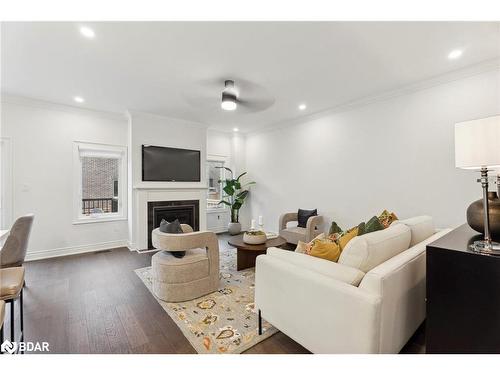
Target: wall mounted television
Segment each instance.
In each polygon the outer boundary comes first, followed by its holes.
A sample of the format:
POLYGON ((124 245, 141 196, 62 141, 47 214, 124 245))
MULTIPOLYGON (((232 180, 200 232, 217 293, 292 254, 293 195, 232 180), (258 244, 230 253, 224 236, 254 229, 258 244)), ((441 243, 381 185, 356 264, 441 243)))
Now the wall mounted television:
POLYGON ((142 181, 179 182, 201 182, 201 152, 198 150, 193 150, 165 147, 146 145, 142 145, 142 181))

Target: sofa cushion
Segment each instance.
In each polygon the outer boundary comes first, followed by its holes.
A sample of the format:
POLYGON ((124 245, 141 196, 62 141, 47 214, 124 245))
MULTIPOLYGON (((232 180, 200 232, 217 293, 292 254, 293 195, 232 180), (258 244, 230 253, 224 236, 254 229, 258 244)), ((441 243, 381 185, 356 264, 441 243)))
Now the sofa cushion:
POLYGON ((313 216, 317 216, 317 209, 312 210, 308 210, 300 209, 299 208, 297 217, 298 219, 298 227, 306 228, 308 219, 313 216))
POLYGON ((365 274, 365 273, 355 268, 314 257, 273 247, 274 248, 268 248, 267 255, 278 258, 281 260, 288 262, 299 267, 313 271, 332 278, 339 281, 356 286, 358 286, 365 274))
POLYGON ((411 232, 411 238, 410 247, 411 247, 425 240, 435 234, 436 232, 434 224, 432 217, 428 216, 418 216, 408 219, 395 221, 391 225, 395 225, 398 223, 402 223, 409 227, 411 232))
POLYGON ((299 240, 300 241, 305 241, 307 230, 306 228, 294 227, 290 227, 280 231, 280 236, 285 238, 289 243, 293 243, 297 244, 299 240))
POLYGON ((390 226, 386 229, 377 231, 353 238, 347 245, 340 255, 339 263, 352 267, 357 268, 365 273, 369 271, 373 268, 405 250, 409 248, 411 237, 411 233, 410 228, 402 224, 390 226))

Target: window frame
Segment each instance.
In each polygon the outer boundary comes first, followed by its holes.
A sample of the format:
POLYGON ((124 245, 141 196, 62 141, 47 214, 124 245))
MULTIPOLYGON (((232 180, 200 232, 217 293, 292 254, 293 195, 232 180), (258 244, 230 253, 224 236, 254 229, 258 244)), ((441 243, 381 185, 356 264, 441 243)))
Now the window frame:
POLYGON ((127 220, 128 177, 127 174, 128 171, 127 146, 93 143, 76 141, 73 144, 73 149, 74 181, 73 224, 80 224, 104 222, 114 221, 127 220), (82 176, 82 167, 81 154, 83 151, 91 153, 95 151, 97 158, 99 154, 114 154, 119 161, 118 182, 118 212, 112 213, 93 214, 88 216, 82 214, 82 203, 83 191, 82 176))
MULTIPOLYGON (((206 162, 207 187, 207 206, 206 208, 208 212, 212 211, 216 211, 227 210, 227 208, 224 204, 220 204, 216 207, 208 207, 208 193, 209 185, 208 187, 209 181, 209 168, 208 164, 211 162, 222 163, 222 166, 225 167, 227 166, 227 159, 225 156, 213 155, 208 155, 206 162)), ((225 169, 221 169, 219 178, 225 178, 225 169)), ((220 186, 221 200, 223 196, 223 183, 221 181, 219 184, 220 186)))

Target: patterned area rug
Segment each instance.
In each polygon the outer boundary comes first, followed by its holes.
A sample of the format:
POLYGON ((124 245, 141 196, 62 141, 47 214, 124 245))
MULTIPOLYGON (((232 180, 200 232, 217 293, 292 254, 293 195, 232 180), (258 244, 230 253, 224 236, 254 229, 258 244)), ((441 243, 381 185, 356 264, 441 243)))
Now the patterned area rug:
MULTIPOLYGON (((241 353, 279 331, 263 319, 263 334, 258 336, 258 318, 254 306, 254 288, 255 272, 254 268, 236 272, 236 251, 232 249, 225 249, 220 251, 220 290, 195 300, 179 303, 169 303, 162 301, 155 297, 159 303, 178 326, 194 348, 199 353, 229 353, 234 354, 241 353)), ((135 271, 151 293, 152 291, 151 266, 135 270, 135 271)))

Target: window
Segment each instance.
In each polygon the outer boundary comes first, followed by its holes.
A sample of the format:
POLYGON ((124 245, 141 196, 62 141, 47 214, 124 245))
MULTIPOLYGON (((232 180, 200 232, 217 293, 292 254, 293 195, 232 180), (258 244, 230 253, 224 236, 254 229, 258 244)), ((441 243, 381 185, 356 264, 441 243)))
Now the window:
POLYGON ((125 147, 75 142, 74 148, 75 170, 75 189, 76 193, 74 223, 80 223, 126 219, 127 160, 125 147))
POLYGON ((211 160, 207 162, 207 178, 208 182, 207 203, 207 208, 210 209, 222 208, 222 205, 219 203, 222 198, 222 183, 219 181, 225 178, 225 170, 221 167, 224 167, 224 161, 215 161, 211 160))

